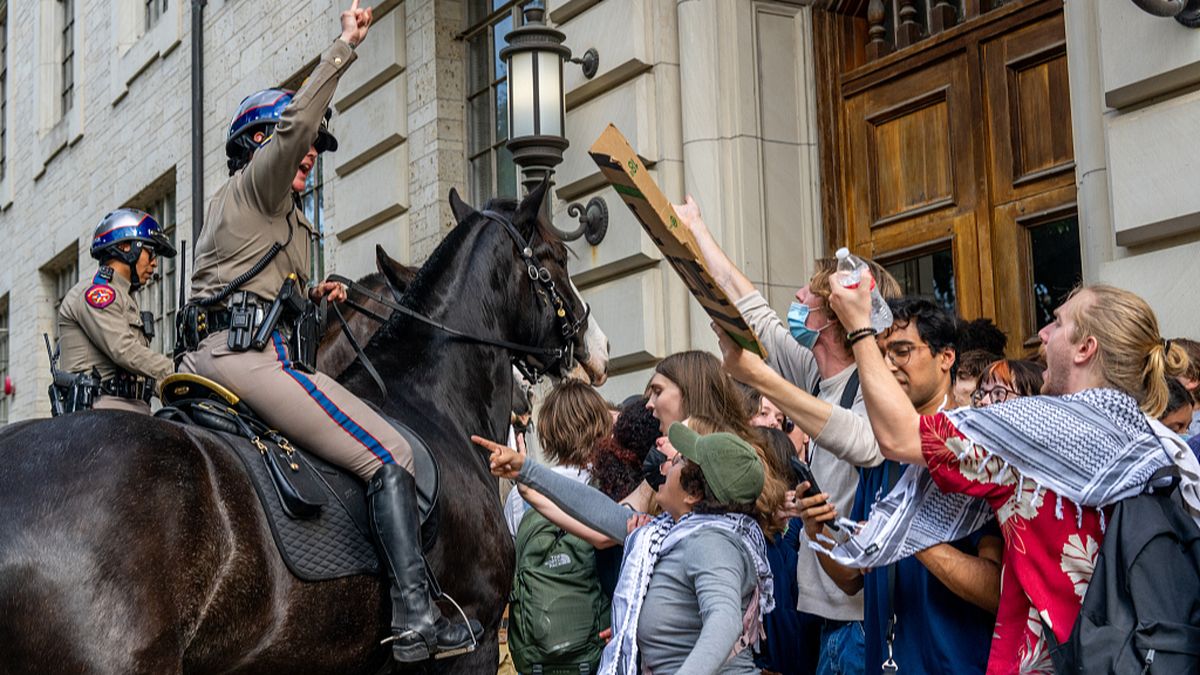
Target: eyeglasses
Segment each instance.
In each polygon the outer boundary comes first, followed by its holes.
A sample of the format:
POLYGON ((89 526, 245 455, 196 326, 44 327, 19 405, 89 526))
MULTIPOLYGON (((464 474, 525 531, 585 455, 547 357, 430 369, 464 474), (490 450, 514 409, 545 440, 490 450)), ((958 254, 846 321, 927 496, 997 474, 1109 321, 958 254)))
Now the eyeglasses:
POLYGON ((981 407, 982 402, 985 397, 989 399, 989 403, 1002 403, 1010 399, 1018 396, 1016 392, 1003 386, 999 386, 989 389, 977 389, 971 396, 971 402, 973 407, 981 407))
POLYGON ((929 349, 932 355, 932 349, 927 345, 918 345, 909 343, 890 344, 886 349, 882 350, 884 356, 898 367, 902 367, 908 364, 914 351, 919 348, 924 348, 929 349))

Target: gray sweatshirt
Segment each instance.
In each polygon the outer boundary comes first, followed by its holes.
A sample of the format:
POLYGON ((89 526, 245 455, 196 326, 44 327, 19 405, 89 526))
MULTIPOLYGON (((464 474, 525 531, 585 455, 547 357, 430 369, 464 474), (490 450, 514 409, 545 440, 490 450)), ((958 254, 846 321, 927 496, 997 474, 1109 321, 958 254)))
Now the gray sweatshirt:
MULTIPOLYGON (((857 467, 874 467, 884 460, 870 426, 861 387, 849 411, 839 407, 843 391, 856 366, 850 366, 832 377, 821 380, 815 359, 811 351, 800 345, 760 293, 755 291, 737 300, 737 308, 768 351, 768 365, 795 386, 811 393, 819 383, 818 398, 833 405, 832 415, 821 432, 813 439, 809 454, 811 469, 821 489, 829 494, 840 515, 846 517, 851 512, 858 481, 857 467)), ((796 609, 829 619, 847 621, 863 620, 863 597, 861 592, 849 597, 826 575, 817 558, 818 553, 803 544, 798 551, 797 571, 798 593, 796 609)))
MULTIPOLYGON (((656 675, 758 675, 749 648, 730 660, 729 655, 742 631, 742 618, 749 606, 757 581, 757 576, 749 555, 736 535, 723 530, 708 528, 695 531, 659 558, 650 581, 637 627, 637 637, 643 665, 656 675)), ((540 492, 577 520, 611 538, 623 541, 626 537, 626 522, 633 512, 592 488, 560 475, 532 461, 526 461, 517 480, 540 492)))

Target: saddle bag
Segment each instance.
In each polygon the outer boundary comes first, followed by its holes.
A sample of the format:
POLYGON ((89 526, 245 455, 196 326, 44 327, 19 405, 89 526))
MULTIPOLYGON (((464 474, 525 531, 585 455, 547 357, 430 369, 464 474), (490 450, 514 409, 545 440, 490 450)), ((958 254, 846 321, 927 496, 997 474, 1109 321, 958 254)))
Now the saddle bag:
POLYGON ((323 484, 306 458, 294 448, 286 438, 255 420, 241 415, 231 408, 209 400, 175 402, 175 407, 185 416, 201 426, 246 438, 258 451, 272 479, 272 484, 287 515, 296 519, 314 519, 327 502, 323 484))

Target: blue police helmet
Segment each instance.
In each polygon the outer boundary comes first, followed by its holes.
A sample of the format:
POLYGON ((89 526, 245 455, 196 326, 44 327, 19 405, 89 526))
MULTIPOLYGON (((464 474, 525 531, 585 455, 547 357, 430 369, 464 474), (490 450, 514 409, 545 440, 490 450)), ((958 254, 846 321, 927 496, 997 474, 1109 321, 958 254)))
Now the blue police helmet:
POLYGON ((101 262, 113 258, 123 260, 132 265, 137 259, 143 246, 150 246, 156 255, 169 258, 176 256, 176 250, 155 219, 145 212, 135 209, 123 208, 111 212, 105 216, 96 228, 90 251, 93 258, 101 262), (121 251, 118 245, 125 242, 133 243, 129 252, 121 251))
MULTIPOLYGON (((240 104, 229 129, 226 146, 227 157, 233 159, 246 157, 247 153, 260 147, 269 140, 284 111, 294 98, 294 92, 281 89, 265 89, 246 97, 240 104), (261 143, 253 143, 254 132, 265 131, 266 139, 261 143)), ((332 111, 327 109, 321 123, 314 146, 318 152, 337 151, 338 141, 329 130, 328 125, 332 111)))

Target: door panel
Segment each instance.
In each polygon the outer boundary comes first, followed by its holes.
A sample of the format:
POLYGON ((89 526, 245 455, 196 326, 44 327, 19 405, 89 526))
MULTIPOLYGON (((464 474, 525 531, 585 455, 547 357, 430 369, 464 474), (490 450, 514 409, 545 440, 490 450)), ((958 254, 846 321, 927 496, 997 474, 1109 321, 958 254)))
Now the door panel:
POLYGON ((992 203, 1000 204, 1073 183, 1074 167, 1066 48, 1062 14, 1058 13, 987 43, 983 47, 984 83, 990 133, 992 203))
POLYGON ((848 136, 851 149, 848 222, 851 248, 880 260, 899 261, 929 247, 932 242, 952 242, 956 275, 956 298, 960 311, 980 312, 979 273, 975 211, 979 194, 972 174, 979 142, 973 130, 967 58, 960 54, 883 83, 855 96, 846 102, 848 136))
MULTIPOLYGON (((828 135, 839 149, 836 186, 828 190, 840 199, 839 215, 851 248, 897 270, 917 291, 933 290, 944 306, 953 303, 962 317, 973 318, 988 313, 1010 335, 1010 355, 1024 354, 1023 343, 1034 344, 1039 326, 1075 271, 1074 168, 1066 47, 1061 3, 1054 0, 1011 0, 1000 10, 976 15, 969 22, 874 61, 867 59, 838 73, 835 98, 838 116, 828 135)), ((835 49, 846 41, 825 41, 835 49)), ((843 244, 830 240, 829 249, 843 244)))

